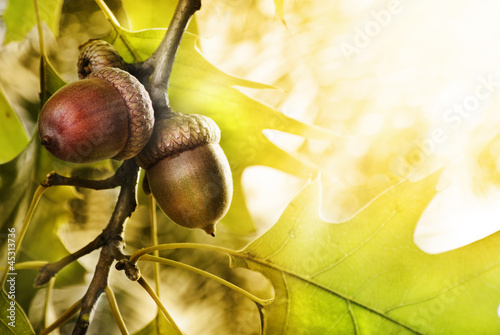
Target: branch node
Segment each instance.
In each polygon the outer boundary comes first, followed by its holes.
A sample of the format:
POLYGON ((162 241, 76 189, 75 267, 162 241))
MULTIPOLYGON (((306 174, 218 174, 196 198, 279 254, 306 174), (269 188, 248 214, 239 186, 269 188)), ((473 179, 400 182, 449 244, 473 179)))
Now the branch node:
POLYGON ((132 281, 137 281, 141 278, 141 274, 139 269, 135 264, 133 265, 126 259, 122 259, 116 263, 115 268, 120 271, 123 269, 128 279, 132 281))
POLYGON ((60 184, 63 182, 63 177, 55 172, 54 170, 46 175, 46 179, 41 182, 41 185, 45 187, 49 187, 60 184))
POLYGON ((37 288, 41 287, 47 284, 50 280, 53 277, 57 274, 58 270, 54 270, 50 268, 53 267, 53 263, 49 263, 40 269, 38 274, 34 281, 33 287, 37 288))

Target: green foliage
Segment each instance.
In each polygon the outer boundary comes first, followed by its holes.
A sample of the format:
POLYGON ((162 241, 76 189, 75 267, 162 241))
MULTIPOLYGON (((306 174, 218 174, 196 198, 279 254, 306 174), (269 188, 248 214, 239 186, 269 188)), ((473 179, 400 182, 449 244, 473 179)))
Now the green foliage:
POLYGON ((42 104, 46 102, 49 97, 53 94, 59 89, 65 85, 66 83, 57 73, 46 57, 47 56, 42 56, 41 59, 41 79, 40 77, 41 83, 41 96, 40 96, 42 104))
POLYGON ((177 335, 176 331, 173 327, 160 312, 151 322, 142 329, 133 334, 135 335, 177 335))
MULTIPOLYGON (((23 219, 23 215, 34 192, 32 181, 33 177, 33 170, 29 168, 35 167, 38 150, 34 145, 30 145, 15 159, 7 163, 0 166, 0 175, 2 182, 0 185, 0 211, 2 215, 0 219, 0 227, 5 232, 7 228, 20 224, 23 219)), ((1 243, 7 243, 4 239, 1 243)))
POLYGON ((500 233, 459 249, 436 255, 429 255, 417 248, 413 241, 414 228, 421 214, 436 193, 435 186, 440 174, 436 173, 416 183, 404 182, 388 190, 350 221, 340 224, 331 224, 323 221, 318 214, 319 198, 318 183, 310 184, 291 204, 273 228, 242 251, 241 257, 233 257, 234 266, 246 267, 263 273, 273 282, 276 300, 264 309, 266 334, 477 334, 496 333, 500 331, 500 320, 496 314, 500 293, 498 254, 493 251, 500 242, 500 233))
MULTIPOLYGON (((21 221, 22 222, 37 185, 47 171, 51 171, 55 167, 62 167, 47 153, 41 150, 38 141, 32 141, 24 151, 12 161, 0 166, 0 178, 5 181, 0 187, 0 212, 3 214, 0 223, 2 231, 6 231, 8 227, 16 227, 19 234, 21 221)), ((36 260, 56 260, 69 253, 61 241, 58 235, 58 229, 70 220, 69 209, 67 205, 71 199, 76 199, 77 195, 72 188, 59 188, 46 192, 39 203, 39 209, 35 213, 23 242, 22 247, 16 257, 17 262, 36 260)), ((35 272, 23 271, 23 275, 17 279, 18 292, 16 299, 24 307, 28 307, 34 293, 32 288, 35 272)), ((85 271, 81 265, 74 263, 59 275, 56 282, 58 286, 80 283, 83 278, 85 271)), ((2 247, 4 251, 6 240, 2 240, 2 247)))
MULTIPOLYGON (((25 38, 29 31, 33 29, 37 23, 35 8, 33 0, 8 0, 7 3, 3 18, 6 26, 6 33, 4 43, 9 43, 15 41, 19 41, 25 38)), ((63 0, 39 0, 38 2, 40 19, 46 24, 56 36, 58 35, 60 16, 61 18, 61 9, 63 4, 63 0)))
POLYGON ((10 334, 15 335, 17 334, 22 335, 26 335, 35 334, 24 312, 16 302, 14 306, 10 304, 15 301, 11 299, 4 291, 0 291, 0 333, 6 335, 10 334), (8 308, 10 308, 14 307, 13 315, 8 308), (12 316, 12 318, 8 317, 12 316))
POLYGON ((28 142, 27 136, 22 124, 14 111, 10 106, 6 98, 1 89, 0 90, 0 146, 2 149, 0 152, 0 163, 8 161, 12 159, 25 147, 28 142))
MULTIPOLYGON (((500 242, 500 233, 456 250, 436 255, 429 255, 418 249, 413 240, 415 226, 422 213, 435 194, 439 172, 415 183, 403 182, 389 189, 348 222, 337 224, 326 223, 319 215, 320 192, 319 181, 310 183, 290 205, 277 223, 268 231, 242 251, 231 256, 232 266, 243 267, 262 273, 271 281, 275 294, 274 302, 267 306, 259 306, 263 321, 264 334, 457 334, 500 332, 500 320, 496 314, 500 295, 500 270, 496 249, 500 242)), ((256 230, 246 205, 241 180, 244 169, 250 166, 265 165, 306 179, 317 173, 317 166, 307 161, 300 160, 275 146, 262 132, 268 128, 313 139, 332 140, 337 138, 326 130, 299 122, 241 93, 236 86, 262 90, 276 90, 275 87, 238 78, 223 72, 208 62, 196 49, 197 29, 193 23, 189 33, 184 36, 172 74, 169 89, 170 102, 175 111, 204 114, 214 119, 222 130, 222 146, 229 159, 233 174, 235 191, 231 209, 222 222, 234 233, 248 235, 256 230)), ((0 226, 3 232, 8 227, 20 225, 35 189, 48 171, 70 174, 76 167, 57 160, 41 149, 35 132, 30 143, 18 117, 5 96, 0 91, 0 162, 10 161, 0 166, 0 226)), ((173 2, 140 1, 124 0, 123 5, 127 15, 129 31, 112 20, 112 32, 104 38, 112 43, 128 63, 144 61, 153 53, 163 37, 168 20, 157 13, 173 13, 173 2)), ((81 196, 73 187, 59 187, 47 191, 41 200, 19 254, 19 260, 40 260, 55 261, 69 253, 57 235, 61 226, 72 220, 69 203, 81 196)), ((6 314, 10 302, 3 291, 0 300, 0 333, 32 334, 33 330, 20 306, 27 311, 36 291, 31 287, 35 273, 26 270, 18 283, 15 330, 5 324, 6 314)), ((36 23, 33 1, 10 1, 4 15, 7 30, 6 43, 23 39, 36 23)), ((40 85, 42 103, 65 83, 42 54, 40 85)), ((39 0, 40 17, 57 36, 62 1, 39 0)), ((57 275, 57 286, 76 284, 83 279, 86 270, 76 262, 57 275)), ((135 334, 175 334, 172 328, 160 315, 135 334)), ((284 1, 275 0, 276 15, 284 21, 284 1)))
MULTIPOLYGON (((167 28, 177 4, 175 1, 161 1, 161 2, 149 0, 139 2, 132 0, 124 0, 122 3, 128 18, 129 28, 131 30, 137 31, 150 28, 167 28)), ((195 20, 191 20, 187 30, 192 33, 196 33, 197 29, 195 20)))
MULTIPOLYGON (((0 211, 1 215, 0 226, 3 232, 9 227, 17 227, 19 232, 28 207, 36 188, 48 172, 55 170, 68 172, 71 168, 67 163, 57 160, 39 145, 38 132, 34 132, 31 141, 20 154, 11 161, 0 166, 0 211)), ((36 260, 56 260, 68 254, 68 251, 61 241, 58 235, 59 228, 71 219, 68 203, 79 196, 73 188, 58 188, 46 192, 39 203, 39 208, 44 208, 36 211, 30 225, 19 253, 16 257, 17 262, 36 260)), ((18 287, 16 299, 26 310, 34 296, 33 282, 37 272, 23 271, 23 275, 19 277, 16 283, 18 287)), ((47 61, 42 61, 44 71, 40 79, 42 90, 41 96, 48 97, 65 83, 47 61)), ((84 269, 79 263, 75 262, 61 272, 56 281, 56 286, 73 285, 81 282, 85 273, 84 269)), ((5 247, 6 240, 2 240, 2 247, 5 247)))

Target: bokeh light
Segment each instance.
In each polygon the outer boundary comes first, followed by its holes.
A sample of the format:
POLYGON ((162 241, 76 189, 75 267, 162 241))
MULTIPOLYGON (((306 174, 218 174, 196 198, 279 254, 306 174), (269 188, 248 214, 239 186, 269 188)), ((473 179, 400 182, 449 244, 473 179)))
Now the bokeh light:
MULTIPOLYGON (((309 154, 319 160, 323 185, 322 217, 333 222, 341 222, 349 219, 387 188, 406 178, 416 181, 440 168, 446 168, 442 178, 450 181, 424 214, 416 231, 416 243, 427 252, 440 252, 461 246, 492 233, 500 228, 495 206, 498 180, 498 143, 500 74, 499 69, 500 49, 496 42, 500 34, 500 23, 496 17, 500 4, 494 1, 442 1, 438 3, 389 1, 285 1, 284 23, 277 17, 270 1, 260 0, 252 2, 206 1, 198 19, 201 34, 200 43, 203 54, 216 65, 232 74, 284 88, 285 93, 268 91, 244 92, 275 107, 291 117, 319 125, 342 135, 341 139, 332 143, 330 149, 309 154)), ((255 180, 271 181, 262 170, 255 180)), ((269 208, 256 216, 276 215, 269 208)), ((283 149, 288 146, 277 137, 274 142, 283 149)), ((308 151, 302 146, 297 146, 293 153, 308 151)), ((259 183, 248 183, 254 189, 259 183)))

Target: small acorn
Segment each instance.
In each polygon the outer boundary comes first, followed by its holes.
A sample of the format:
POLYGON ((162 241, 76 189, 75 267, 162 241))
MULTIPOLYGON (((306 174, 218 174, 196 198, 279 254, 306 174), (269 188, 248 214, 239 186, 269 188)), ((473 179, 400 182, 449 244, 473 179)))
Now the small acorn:
POLYGON ((79 46, 80 54, 77 63, 78 75, 80 79, 84 79, 93 72, 106 67, 115 67, 123 70, 127 70, 127 65, 112 45, 102 40, 90 40, 79 46))
POLYGON ((127 72, 117 68, 106 67, 93 72, 84 79, 67 85, 56 92, 46 103, 40 112, 39 121, 39 131, 41 143, 51 154, 60 159, 71 162, 80 163, 93 162, 111 158, 118 160, 123 160, 131 158, 141 151, 152 135, 154 123, 154 113, 149 95, 142 84, 133 76, 127 72))
POLYGON ((227 212, 231 202, 233 190, 231 171, 227 158, 219 144, 220 138, 220 131, 216 123, 210 118, 200 115, 175 113, 170 117, 156 121, 155 129, 151 138, 144 150, 136 156, 136 160, 140 166, 146 170, 146 174, 148 186, 160 207, 171 220, 182 226, 189 228, 201 228, 208 234, 215 236, 215 225, 227 212))

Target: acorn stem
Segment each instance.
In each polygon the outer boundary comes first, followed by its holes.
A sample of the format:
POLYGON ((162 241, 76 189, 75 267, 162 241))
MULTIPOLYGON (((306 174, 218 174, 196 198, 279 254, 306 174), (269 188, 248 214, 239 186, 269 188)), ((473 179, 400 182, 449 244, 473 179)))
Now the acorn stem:
POLYGON ((121 334, 129 334, 129 333, 119 309, 117 301, 113 291, 112 290, 108 285, 105 289, 106 298, 107 298, 110 308, 112 314, 115 321, 115 322, 120 330, 121 334))
POLYGON ((59 318, 46 328, 42 330, 39 334, 40 335, 45 335, 49 334, 53 331, 58 328, 69 320, 78 312, 81 307, 81 299, 80 299, 67 309, 63 314, 59 316, 59 318))
POLYGON ((190 265, 181 262, 175 261, 169 259, 156 256, 145 255, 142 257, 142 261, 146 261, 155 262, 155 264, 161 263, 183 269, 204 276, 217 282, 222 285, 226 286, 234 291, 243 295, 261 306, 266 306, 273 302, 274 299, 262 299, 254 295, 240 287, 222 278, 211 273, 190 265))
POLYGON ((156 303, 158 308, 163 314, 177 334, 182 335, 183 335, 183 333, 177 325, 172 317, 163 304, 160 299, 156 294, 147 281, 141 276, 138 281, 138 283, 142 286, 155 302, 156 303))
POLYGON ((236 251, 226 248, 214 245, 203 244, 195 243, 189 243, 173 243, 161 244, 153 246, 143 248, 136 251, 130 255, 129 262, 131 265, 135 265, 139 260, 143 256, 152 252, 156 250, 162 251, 163 250, 186 249, 191 249, 206 250, 218 252, 226 254, 229 256, 241 256, 240 252, 236 251))
POLYGON ((147 68, 151 66, 154 68, 151 80, 150 92, 155 111, 170 111, 168 97, 168 88, 170 76, 178 49, 185 29, 194 13, 201 8, 201 0, 179 0, 179 1, 167 31, 160 45, 151 57, 143 64, 147 68))

